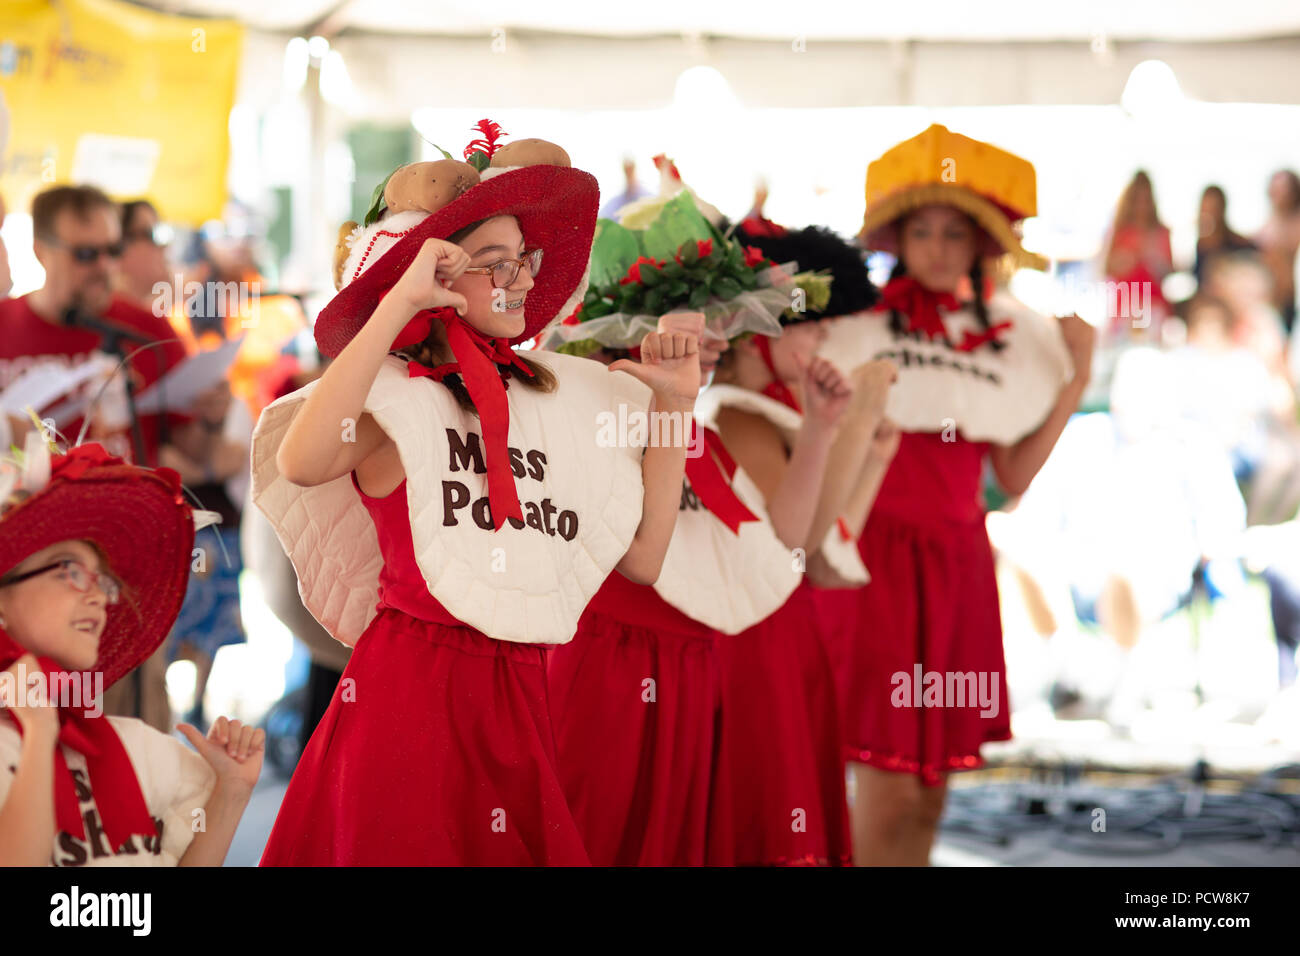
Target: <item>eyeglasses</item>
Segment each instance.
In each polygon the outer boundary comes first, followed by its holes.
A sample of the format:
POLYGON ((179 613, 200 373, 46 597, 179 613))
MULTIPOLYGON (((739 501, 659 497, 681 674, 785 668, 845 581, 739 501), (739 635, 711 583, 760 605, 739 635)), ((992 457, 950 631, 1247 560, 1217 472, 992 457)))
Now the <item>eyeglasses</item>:
POLYGON ((462 271, 467 274, 491 275, 495 288, 506 288, 515 281, 521 268, 527 264, 531 276, 536 276, 540 270, 543 252, 540 248, 524 252, 518 259, 504 259, 492 266, 469 268, 462 271))
POLYGON ((56 569, 60 571, 59 578, 81 593, 88 593, 92 586, 97 586, 104 595, 107 604, 114 605, 118 603, 121 597, 121 585, 116 579, 107 574, 93 572, 78 560, 65 558, 45 566, 19 574, 7 576, 0 580, 0 588, 22 582, 56 569))
POLYGON ((44 236, 43 241, 58 248, 62 248, 68 250, 74 260, 82 264, 90 264, 96 262, 101 255, 113 259, 119 259, 124 253, 124 243, 120 241, 102 246, 86 245, 80 245, 72 246, 52 236, 44 236))

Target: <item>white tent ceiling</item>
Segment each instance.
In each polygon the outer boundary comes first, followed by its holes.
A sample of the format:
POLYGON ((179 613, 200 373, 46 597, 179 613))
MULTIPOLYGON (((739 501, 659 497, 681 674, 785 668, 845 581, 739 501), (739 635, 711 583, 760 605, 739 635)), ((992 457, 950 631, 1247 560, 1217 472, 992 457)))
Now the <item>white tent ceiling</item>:
POLYGON ((566 0, 556 3, 521 0, 412 2, 405 0, 162 0, 145 4, 172 13, 235 18, 256 29, 302 33, 352 31, 453 36, 488 36, 495 30, 619 37, 690 35, 761 39, 881 40, 890 39, 985 41, 1086 40, 1102 35, 1111 40, 1237 40, 1300 35, 1300 3, 1290 0, 1109 0, 937 0, 910 4, 887 0, 759 0, 616 2, 609 0, 566 0))

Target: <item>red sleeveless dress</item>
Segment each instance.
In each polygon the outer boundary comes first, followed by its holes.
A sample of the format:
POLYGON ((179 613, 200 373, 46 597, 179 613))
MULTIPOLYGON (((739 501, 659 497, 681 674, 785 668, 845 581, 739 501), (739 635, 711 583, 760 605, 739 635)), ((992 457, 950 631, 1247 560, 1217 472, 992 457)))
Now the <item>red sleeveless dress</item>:
POLYGON ((716 861, 706 860, 706 834, 711 807, 717 801, 715 763, 721 702, 718 666, 714 648, 717 633, 668 604, 649 586, 634 584, 615 571, 608 577, 581 617, 573 640, 552 650, 549 676, 560 780, 591 860, 595 865, 692 866, 716 861))
POLYGON ((817 591, 816 602, 835 664, 848 758, 876 768, 918 775, 925 785, 939 785, 948 771, 979 767, 982 742, 1011 739, 999 602, 991 548, 986 534, 979 490, 988 443, 943 440, 941 433, 904 433, 859 542, 859 551, 873 578, 867 586, 853 591, 817 591))
POLYGON ((722 721, 719 755, 720 791, 727 802, 717 804, 710 830, 710 862, 728 862, 737 865, 850 865, 852 842, 846 801, 844 747, 836 701, 835 681, 814 606, 814 590, 805 579, 782 607, 758 624, 736 635, 719 635, 717 645, 722 677, 722 721))
POLYGON ((385 498, 371 498, 356 488, 375 525, 384 564, 380 577, 380 612, 359 640, 331 702, 295 769, 261 862, 265 865, 584 865, 589 862, 555 772, 554 742, 549 714, 544 646, 495 640, 453 618, 429 593, 414 559, 404 483, 385 498))

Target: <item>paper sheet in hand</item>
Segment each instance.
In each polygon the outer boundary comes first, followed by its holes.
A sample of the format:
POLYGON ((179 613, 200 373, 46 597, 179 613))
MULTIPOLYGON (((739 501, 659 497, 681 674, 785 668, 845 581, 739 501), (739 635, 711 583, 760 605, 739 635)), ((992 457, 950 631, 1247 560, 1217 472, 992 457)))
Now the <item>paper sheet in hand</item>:
POLYGON ((196 354, 172 369, 162 378, 136 397, 137 414, 157 414, 165 411, 184 412, 191 409, 199 395, 223 381, 244 340, 242 336, 215 349, 196 354))
POLYGON ((57 399, 73 396, 88 380, 105 377, 113 372, 116 362, 101 352, 84 362, 71 367, 55 359, 32 366, 0 394, 0 410, 7 414, 22 417, 26 416, 25 409, 30 406, 39 413, 57 399))

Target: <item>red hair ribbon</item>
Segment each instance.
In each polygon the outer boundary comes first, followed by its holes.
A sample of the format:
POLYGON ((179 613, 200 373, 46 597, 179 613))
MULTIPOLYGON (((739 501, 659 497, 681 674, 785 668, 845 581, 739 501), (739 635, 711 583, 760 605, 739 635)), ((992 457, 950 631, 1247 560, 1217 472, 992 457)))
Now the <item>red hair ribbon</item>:
POLYGON ((760 334, 755 336, 755 341, 760 355, 769 373, 773 376, 773 381, 762 388, 762 394, 778 401, 797 412, 803 413, 801 408, 792 391, 778 375, 771 354, 771 337, 760 334))
POLYGON ((509 408, 506 397, 506 379, 511 372, 522 373, 530 377, 535 373, 516 355, 506 339, 487 337, 471 326, 455 310, 444 308, 428 312, 428 323, 435 317, 444 324, 454 361, 431 369, 415 361, 408 361, 408 377, 430 377, 439 382, 450 373, 459 373, 478 413, 483 433, 490 508, 495 530, 499 530, 510 516, 522 521, 523 516, 508 455, 509 408))
POLYGON ((907 319, 909 330, 923 332, 929 339, 946 338, 946 331, 938 308, 951 312, 960 309, 960 301, 950 293, 935 292, 927 288, 910 276, 902 276, 889 281, 881 291, 881 299, 875 309, 884 311, 895 310, 907 319))
MULTIPOLYGON (((87 717, 81 709, 59 708, 59 743, 85 756, 91 788, 111 850, 115 853, 133 833, 151 837, 158 835, 156 826, 149 811, 128 754, 111 722, 105 716, 87 717)), ((54 802, 56 823, 59 830, 84 841, 86 835, 75 784, 61 747, 56 747, 54 753, 54 802)), ((87 674, 70 674, 49 657, 37 659, 48 687, 70 687, 72 681, 84 678, 87 674)), ((0 669, 8 668, 25 651, 0 629, 0 669)), ((11 710, 5 710, 22 737, 23 728, 11 710)), ((26 693, 26 688, 16 686, 17 693, 26 693)))
MULTIPOLYGON (((687 457, 685 465, 686 475, 694 492, 708 511, 724 523, 733 533, 738 533, 740 523, 759 520, 736 495, 730 484, 736 469, 735 461, 726 450, 718 434, 706 426, 701 430, 706 453, 698 457, 687 457)), ((696 447, 702 435, 696 421, 692 417, 691 447, 696 447)))

